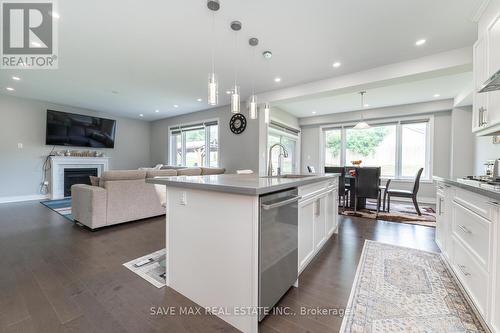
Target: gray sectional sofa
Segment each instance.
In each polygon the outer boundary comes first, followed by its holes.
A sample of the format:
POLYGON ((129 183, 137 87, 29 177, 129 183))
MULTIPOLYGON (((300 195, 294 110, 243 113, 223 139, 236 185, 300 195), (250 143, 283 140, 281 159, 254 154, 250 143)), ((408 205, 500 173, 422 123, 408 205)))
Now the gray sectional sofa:
POLYGON ((216 168, 181 168, 183 169, 137 170, 121 170, 104 172, 101 178, 93 185, 76 184, 72 186, 72 214, 75 220, 91 229, 95 229, 116 224, 157 216, 165 214, 166 191, 164 186, 149 184, 144 181, 148 178, 176 176, 193 176, 223 174, 226 169, 216 168))

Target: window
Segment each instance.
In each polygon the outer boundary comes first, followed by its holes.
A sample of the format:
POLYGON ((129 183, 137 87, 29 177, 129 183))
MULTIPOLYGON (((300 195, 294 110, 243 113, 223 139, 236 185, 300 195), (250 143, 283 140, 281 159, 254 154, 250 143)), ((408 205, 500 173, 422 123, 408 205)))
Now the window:
POLYGON ((402 150, 402 164, 401 177, 414 177, 417 172, 420 168, 424 168, 423 178, 429 178, 428 168, 426 168, 427 159, 427 153, 428 123, 411 123, 407 124, 402 124, 402 144, 401 142, 402 150))
POLYGON ((219 163, 219 156, 218 121, 211 121, 198 124, 186 125, 177 126, 170 128, 170 165, 193 167, 218 167, 219 163))
POLYGON ((360 130, 350 128, 346 129, 346 164, 351 164, 351 161, 362 160, 364 165, 369 166, 381 166, 381 175, 384 177, 395 177, 396 173, 396 125, 390 125, 374 126, 368 129, 360 130))
POLYGON ((299 131, 274 122, 271 122, 268 133, 268 151, 271 146, 277 143, 282 144, 286 149, 288 153, 288 157, 286 159, 282 154, 282 150, 274 147, 272 154, 272 162, 275 172, 279 166, 282 174, 288 174, 298 172, 299 167, 298 164, 298 156, 297 148, 298 150, 299 131))
POLYGON ((324 130, 324 166, 336 166, 351 165, 351 161, 362 160, 364 166, 380 166, 382 177, 401 179, 415 177, 419 168, 424 167, 423 179, 430 179, 431 174, 429 120, 412 122, 398 121, 392 123, 376 124, 367 129, 358 130, 350 126, 343 126, 336 128, 329 128, 324 130))

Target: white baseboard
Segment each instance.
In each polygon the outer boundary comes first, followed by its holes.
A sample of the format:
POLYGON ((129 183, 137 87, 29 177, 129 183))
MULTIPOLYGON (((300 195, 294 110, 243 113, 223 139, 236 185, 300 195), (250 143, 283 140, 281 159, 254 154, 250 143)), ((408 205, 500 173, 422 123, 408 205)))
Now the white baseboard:
POLYGON ((45 195, 39 194, 35 195, 28 195, 20 196, 4 197, 0 197, 0 204, 3 203, 23 202, 24 201, 44 200, 49 198, 48 194, 45 195))

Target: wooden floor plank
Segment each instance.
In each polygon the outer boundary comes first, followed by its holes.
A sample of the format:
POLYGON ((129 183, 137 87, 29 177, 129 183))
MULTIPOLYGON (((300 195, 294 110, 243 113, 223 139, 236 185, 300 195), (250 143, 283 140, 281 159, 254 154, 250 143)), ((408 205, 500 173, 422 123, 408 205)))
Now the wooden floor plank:
MULTIPOLYGON (((94 232, 75 225, 37 202, 0 204, 0 331, 49 333, 58 332, 200 332, 238 332, 235 328, 213 315, 185 316, 153 315, 150 308, 165 307, 197 306, 193 302, 169 288, 158 289, 121 265, 126 262, 165 247, 165 222, 163 217, 109 227, 94 232)), ((434 238, 434 228, 340 216, 339 235, 334 235, 299 277, 299 288, 293 288, 283 297, 279 304, 298 312, 295 316, 273 315, 267 316, 260 325, 261 333, 296 333, 337 332, 343 319, 338 315, 325 316, 316 314, 300 315, 300 308, 335 308, 344 309, 347 303, 364 242, 368 239, 430 251, 438 251, 434 238)))

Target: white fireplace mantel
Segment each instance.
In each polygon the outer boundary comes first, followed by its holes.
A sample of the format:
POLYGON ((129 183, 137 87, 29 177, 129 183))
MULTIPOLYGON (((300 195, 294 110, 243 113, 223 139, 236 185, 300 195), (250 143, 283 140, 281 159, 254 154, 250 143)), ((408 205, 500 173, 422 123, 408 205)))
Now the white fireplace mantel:
POLYGON ((50 196, 51 200, 64 198, 64 169, 71 168, 97 168, 99 178, 103 172, 108 170, 109 166, 109 157, 77 157, 55 156, 50 156, 51 164, 50 196))

